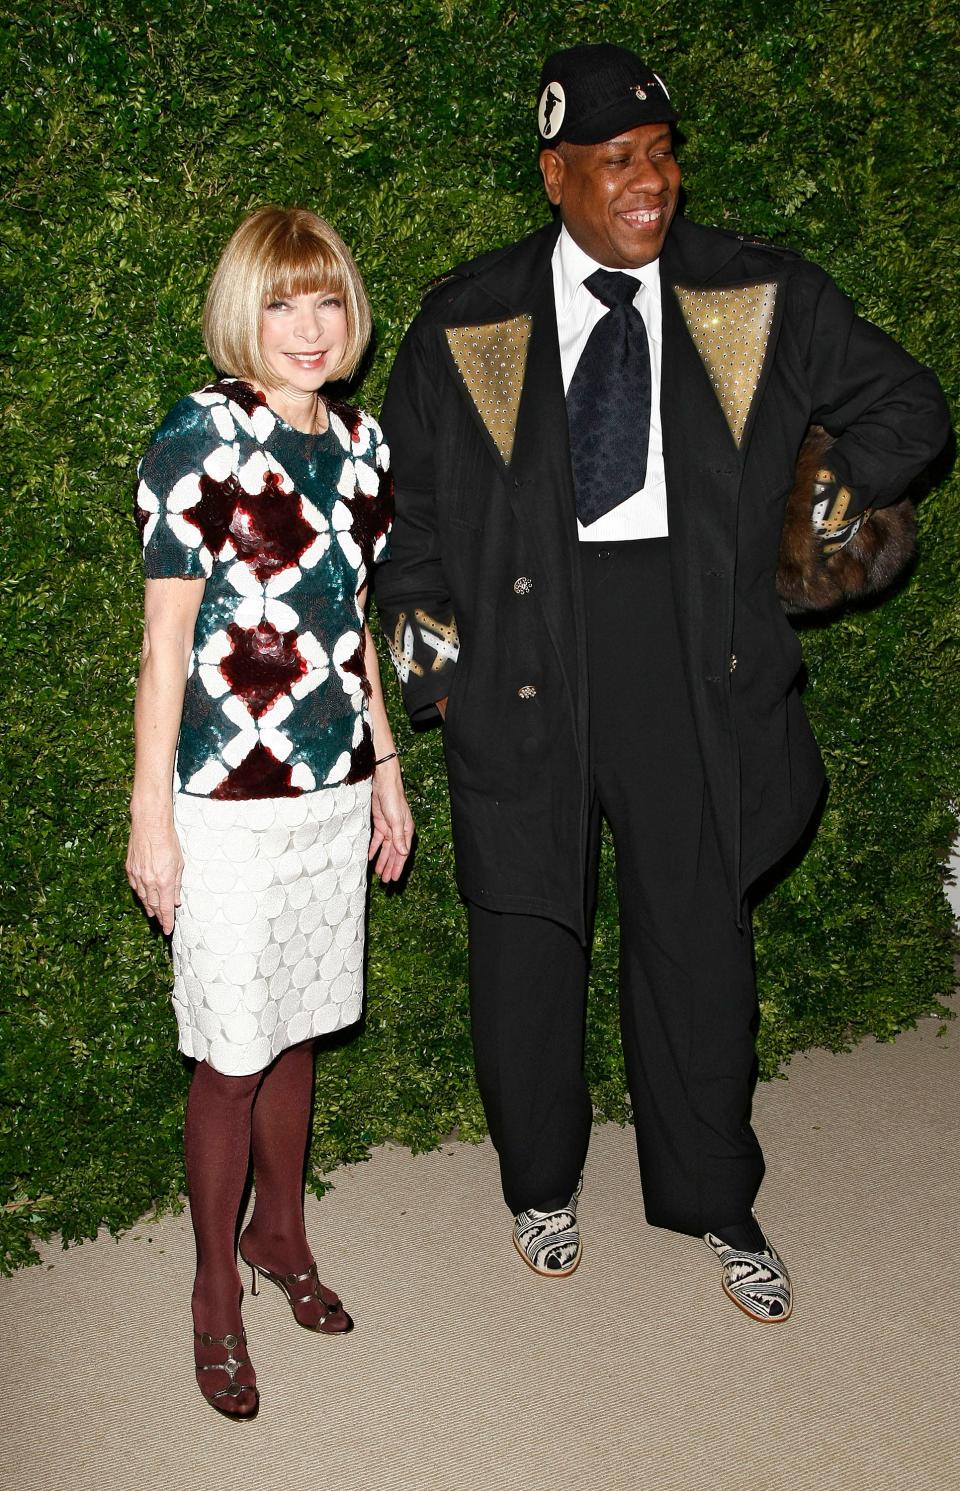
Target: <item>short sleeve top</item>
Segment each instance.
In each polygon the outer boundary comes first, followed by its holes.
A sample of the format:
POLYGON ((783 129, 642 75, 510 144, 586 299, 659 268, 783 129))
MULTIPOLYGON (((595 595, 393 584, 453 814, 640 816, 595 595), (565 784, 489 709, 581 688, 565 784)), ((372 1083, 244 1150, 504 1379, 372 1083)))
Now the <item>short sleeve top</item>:
POLYGON ((174 788, 192 795, 221 799, 276 798, 363 780, 372 774, 375 756, 366 712, 370 686, 365 672, 363 614, 357 597, 376 561, 385 559, 393 511, 388 449, 376 420, 347 404, 328 403, 329 428, 313 436, 292 428, 268 407, 262 394, 240 380, 224 379, 178 401, 158 430, 138 469, 136 508, 147 578, 202 578, 206 583, 195 629, 178 743, 174 788))

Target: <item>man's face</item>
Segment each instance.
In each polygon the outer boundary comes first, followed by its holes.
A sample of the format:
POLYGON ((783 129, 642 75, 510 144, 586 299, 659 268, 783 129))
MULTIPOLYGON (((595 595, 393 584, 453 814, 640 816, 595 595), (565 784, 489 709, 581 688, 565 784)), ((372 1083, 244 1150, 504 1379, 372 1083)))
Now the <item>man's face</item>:
POLYGON ((539 163, 549 201, 560 209, 561 218, 570 235, 588 255, 606 267, 616 269, 640 268, 658 257, 676 209, 680 183, 680 170, 675 158, 669 124, 656 123, 638 126, 602 143, 591 145, 564 144, 556 149, 546 149, 540 152, 539 163))

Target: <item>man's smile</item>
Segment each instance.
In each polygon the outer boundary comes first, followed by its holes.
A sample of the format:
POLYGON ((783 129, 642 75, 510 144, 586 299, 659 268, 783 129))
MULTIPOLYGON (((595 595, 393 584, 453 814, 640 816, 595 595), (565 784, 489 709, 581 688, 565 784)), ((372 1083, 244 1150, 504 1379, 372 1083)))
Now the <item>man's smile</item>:
POLYGON ((652 209, 632 209, 617 214, 621 219, 630 226, 642 227, 659 223, 664 211, 663 205, 652 209))

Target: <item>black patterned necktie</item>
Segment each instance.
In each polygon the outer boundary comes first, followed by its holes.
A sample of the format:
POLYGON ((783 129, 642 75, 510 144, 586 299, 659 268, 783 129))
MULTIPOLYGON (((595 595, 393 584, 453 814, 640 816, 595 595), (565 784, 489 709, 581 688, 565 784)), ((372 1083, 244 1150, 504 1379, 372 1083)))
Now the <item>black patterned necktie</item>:
POLYGON ((575 370, 566 396, 571 460, 578 519, 586 527, 644 487, 650 430, 651 380, 649 347, 643 318, 632 304, 640 283, 622 272, 598 269, 583 282, 588 290, 610 308, 591 332, 575 370))

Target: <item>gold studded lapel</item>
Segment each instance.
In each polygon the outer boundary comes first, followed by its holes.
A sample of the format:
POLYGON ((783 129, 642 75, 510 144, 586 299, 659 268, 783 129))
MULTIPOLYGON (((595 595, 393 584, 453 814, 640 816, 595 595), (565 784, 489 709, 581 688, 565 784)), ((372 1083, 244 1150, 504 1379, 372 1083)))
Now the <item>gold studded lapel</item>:
POLYGON ((773 326, 777 295, 777 282, 769 281, 722 289, 711 289, 675 287, 675 293, 689 333, 707 371, 735 444, 740 447, 760 380, 773 326))
POLYGON ((532 324, 532 315, 524 314, 502 322, 444 328, 452 357, 481 419, 505 464, 509 464, 512 455, 532 324))

